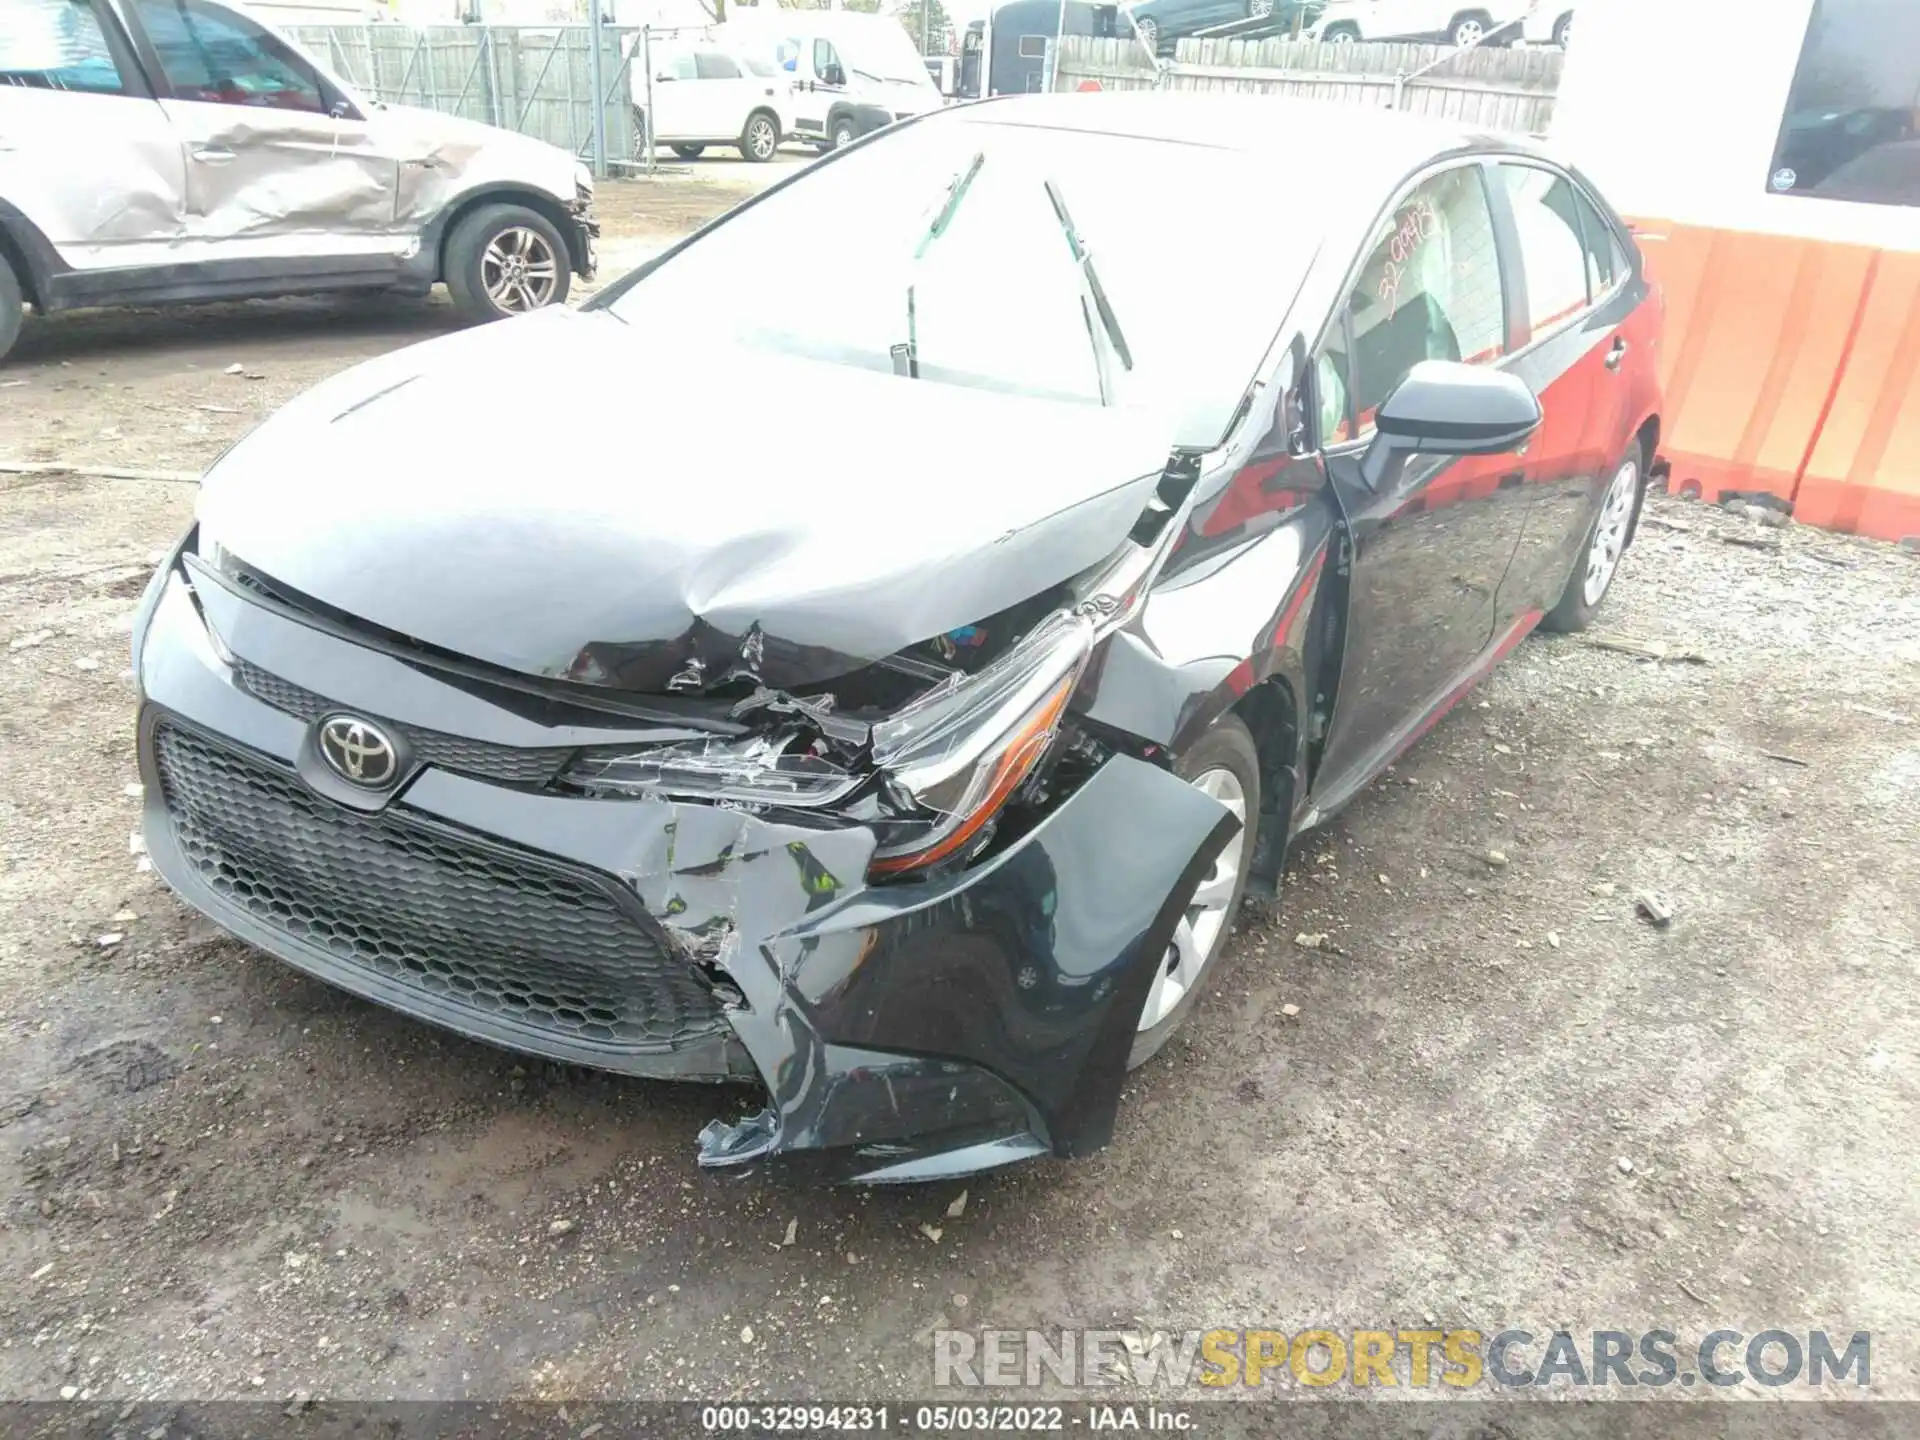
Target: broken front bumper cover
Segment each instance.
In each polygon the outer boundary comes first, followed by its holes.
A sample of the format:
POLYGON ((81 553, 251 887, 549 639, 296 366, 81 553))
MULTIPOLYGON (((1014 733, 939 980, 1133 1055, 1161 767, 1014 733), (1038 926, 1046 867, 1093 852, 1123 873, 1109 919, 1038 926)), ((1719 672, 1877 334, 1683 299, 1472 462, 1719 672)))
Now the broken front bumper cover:
POLYGON ((394 658, 321 632, 226 593, 205 596, 221 637, 215 645, 186 582, 168 579, 138 644, 146 840, 157 870, 187 901, 257 946, 322 979, 399 1010, 503 1047, 631 1074, 705 1080, 759 1077, 768 1104, 739 1123, 712 1122, 700 1135, 700 1163, 727 1167, 806 1151, 827 1176, 877 1183, 963 1174, 1036 1154, 1083 1155, 1107 1143, 1140 1010, 1185 902, 1239 823, 1221 805, 1154 765, 1117 756, 1020 841, 979 866, 938 882, 870 887, 864 882, 875 839, 865 827, 803 828, 716 806, 645 799, 589 799, 502 786, 422 764, 381 806, 390 819, 578 872, 634 898, 687 966, 713 979, 725 1028, 670 1048, 625 1048, 565 1039, 381 974, 306 939, 223 893, 182 850, 155 747, 162 726, 183 728, 287 783, 303 782, 313 726, 259 699, 235 681, 234 656, 327 697, 337 709, 440 732, 496 738, 524 721, 394 658))

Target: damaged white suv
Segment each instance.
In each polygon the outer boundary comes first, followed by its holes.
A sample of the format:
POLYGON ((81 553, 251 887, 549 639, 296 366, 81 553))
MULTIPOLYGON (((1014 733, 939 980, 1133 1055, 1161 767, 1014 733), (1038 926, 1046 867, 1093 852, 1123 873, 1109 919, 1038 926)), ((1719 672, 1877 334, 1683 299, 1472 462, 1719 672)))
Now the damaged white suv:
POLYGON ((287 39, 237 8, 210 0, 5 0, 0 6, 0 358, 15 343, 26 304, 41 312, 90 306, 216 300, 364 289, 426 290, 443 280, 464 316, 482 321, 562 303, 574 274, 590 277, 595 259, 591 176, 573 155, 530 138, 445 115, 391 106, 361 98, 287 39))

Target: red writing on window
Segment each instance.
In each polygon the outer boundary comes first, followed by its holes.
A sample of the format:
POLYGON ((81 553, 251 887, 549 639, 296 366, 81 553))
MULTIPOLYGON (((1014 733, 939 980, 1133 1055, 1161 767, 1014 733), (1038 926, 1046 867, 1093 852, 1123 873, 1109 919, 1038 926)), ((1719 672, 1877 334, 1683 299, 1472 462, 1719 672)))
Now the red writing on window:
POLYGON ((1422 196, 1400 213, 1398 226, 1388 241, 1388 259, 1384 264, 1377 292, 1380 298, 1387 303, 1389 320, 1397 311, 1398 298, 1408 263, 1426 241, 1439 233, 1440 225, 1437 211, 1430 200, 1422 196))

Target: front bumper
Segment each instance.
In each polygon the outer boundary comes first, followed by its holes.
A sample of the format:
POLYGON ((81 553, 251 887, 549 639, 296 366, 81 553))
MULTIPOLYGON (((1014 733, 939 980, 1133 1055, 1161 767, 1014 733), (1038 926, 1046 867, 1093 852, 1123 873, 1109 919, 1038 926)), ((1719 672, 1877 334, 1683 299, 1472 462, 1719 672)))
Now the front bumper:
POLYGON ((515 753, 580 743, 479 692, 256 603, 206 576, 167 579, 137 637, 146 840, 157 870, 189 903, 264 950, 326 981, 404 1012, 506 1048, 640 1076, 759 1080, 766 1108, 734 1124, 716 1120, 700 1134, 700 1163, 721 1167, 805 1151, 832 1178, 900 1182, 961 1174, 1037 1154, 1083 1155, 1108 1141, 1136 1020, 1183 903, 1237 825, 1226 809, 1154 765, 1116 757, 1018 843, 979 867, 934 884, 866 886, 873 833, 853 824, 808 829, 710 805, 639 799, 590 799, 463 774, 449 736, 515 753), (431 751, 389 796, 335 795, 313 757, 314 708, 260 687, 261 673, 306 697, 432 739, 431 751), (534 906, 573 906, 578 918, 557 922, 534 906))

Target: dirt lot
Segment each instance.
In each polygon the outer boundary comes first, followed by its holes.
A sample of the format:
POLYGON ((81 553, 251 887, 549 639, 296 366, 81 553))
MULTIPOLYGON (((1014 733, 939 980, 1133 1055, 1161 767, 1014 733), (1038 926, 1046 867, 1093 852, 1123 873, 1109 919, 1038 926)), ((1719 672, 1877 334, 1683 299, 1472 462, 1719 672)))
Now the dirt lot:
MULTIPOLYGON (((1612 1328, 1873 1330, 1873 1393, 1920 1398, 1920 1160, 1920 846, 1920 556, 1659 500, 1610 602, 1603 630, 1702 652, 1707 664, 1643 659, 1564 638, 1535 639, 1340 820, 1301 846, 1280 912, 1249 918, 1184 1038, 1131 1085, 1113 1147, 1085 1163, 1032 1165, 962 1186, 869 1195, 696 1170, 692 1135, 733 1097, 537 1065, 454 1039, 323 988, 190 916, 130 854, 133 688, 125 657, 129 612, 157 553, 188 521, 191 485, 0 474, 0 1366, 0 1397, 925 1395, 932 1329, 945 1326, 1612 1328), (1633 913, 1640 886, 1668 891, 1678 915, 1664 932, 1633 913)), ((447 326, 445 306, 250 305, 181 315, 87 316, 40 329, 1 375, 0 458, 191 471, 300 388, 348 363, 447 326)), ((702 176, 607 198, 620 241, 644 248, 736 192, 702 176)))

